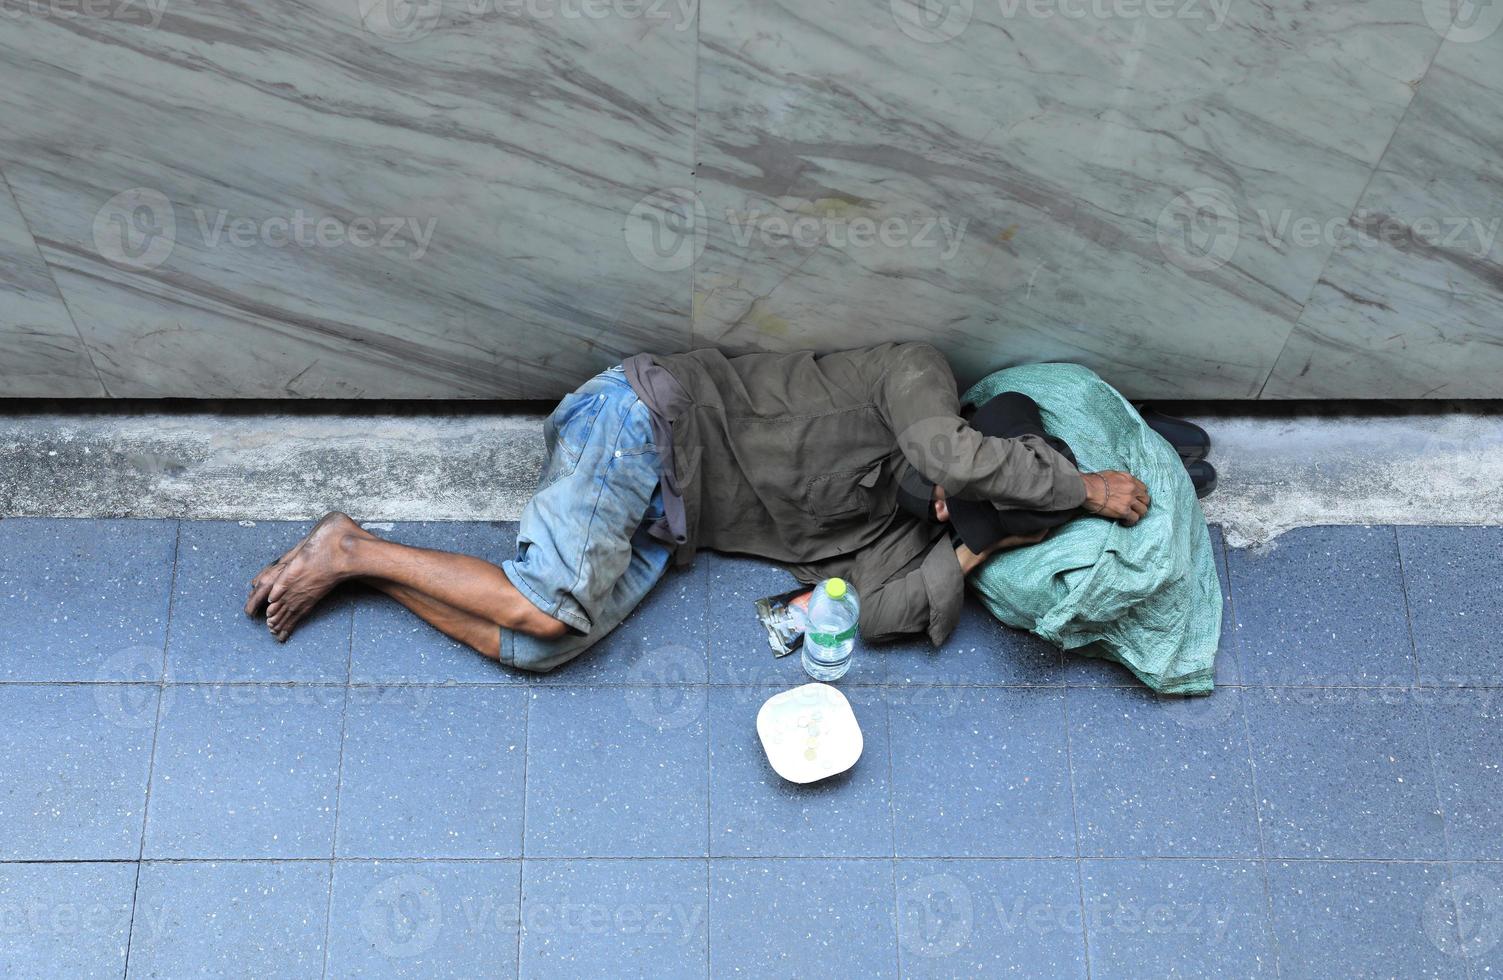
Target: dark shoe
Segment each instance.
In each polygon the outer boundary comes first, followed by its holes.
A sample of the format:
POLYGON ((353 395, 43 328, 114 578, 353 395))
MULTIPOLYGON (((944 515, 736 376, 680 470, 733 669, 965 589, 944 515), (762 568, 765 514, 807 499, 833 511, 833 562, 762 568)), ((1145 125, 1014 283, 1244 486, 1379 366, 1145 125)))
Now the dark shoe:
POLYGON ((1145 405, 1139 412, 1146 424, 1170 443, 1185 462, 1204 460, 1209 454, 1211 443, 1209 435, 1203 428, 1188 421, 1168 416, 1145 405))
POLYGON ((1190 477, 1196 493, 1197 498, 1204 498, 1214 491, 1217 485, 1217 474, 1212 464, 1205 460, 1185 461, 1185 468, 1190 477))

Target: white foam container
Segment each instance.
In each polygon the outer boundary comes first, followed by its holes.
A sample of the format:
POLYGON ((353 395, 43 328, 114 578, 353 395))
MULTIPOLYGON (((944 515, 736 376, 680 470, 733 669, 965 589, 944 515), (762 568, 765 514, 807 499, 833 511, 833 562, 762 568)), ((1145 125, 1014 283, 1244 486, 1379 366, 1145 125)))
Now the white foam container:
POLYGON ((850 703, 838 689, 823 683, 810 683, 772 696, 762 705, 757 717, 757 732, 772 769, 785 779, 802 784, 814 782, 848 770, 857 762, 864 748, 864 740, 850 703))

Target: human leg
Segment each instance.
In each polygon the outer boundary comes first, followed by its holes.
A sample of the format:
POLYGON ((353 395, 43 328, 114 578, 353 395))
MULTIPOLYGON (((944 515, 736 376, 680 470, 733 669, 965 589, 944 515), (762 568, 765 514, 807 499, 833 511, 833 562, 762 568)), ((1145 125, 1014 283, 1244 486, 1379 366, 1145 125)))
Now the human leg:
POLYGON ((342 515, 332 515, 319 525, 285 567, 267 596, 267 626, 280 637, 291 632, 312 607, 340 583, 354 579, 375 580, 406 587, 467 614, 495 624, 541 636, 560 636, 568 627, 537 609, 509 580, 501 568, 479 557, 414 547, 380 539, 342 515))
POLYGON ((611 629, 636 605, 666 568, 669 550, 646 535, 643 520, 661 516, 656 453, 647 412, 618 367, 597 376, 563 401, 544 427, 550 453, 538 488, 523 514, 516 557, 498 566, 476 557, 404 546, 379 539, 342 515, 330 515, 296 548, 275 562, 253 581, 247 613, 266 606, 269 627, 284 639, 313 605, 342 580, 367 579, 437 627, 486 654, 533 669, 547 669, 590 646, 611 629))

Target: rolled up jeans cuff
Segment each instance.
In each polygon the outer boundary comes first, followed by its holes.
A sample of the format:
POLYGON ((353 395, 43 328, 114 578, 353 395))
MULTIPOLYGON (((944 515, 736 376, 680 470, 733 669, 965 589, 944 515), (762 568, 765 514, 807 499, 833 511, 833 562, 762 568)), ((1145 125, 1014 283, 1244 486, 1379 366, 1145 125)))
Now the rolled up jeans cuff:
POLYGON ((534 672, 546 672, 572 659, 596 643, 602 636, 577 633, 572 632, 558 639, 542 639, 500 626, 499 661, 503 666, 534 672))
POLYGON ((514 640, 515 632, 504 627, 499 627, 498 661, 504 666, 516 668, 515 657, 514 640))
POLYGON ((523 596, 543 613, 562 622, 579 633, 586 634, 592 630, 592 623, 577 606, 563 600, 550 602, 528 583, 525 577, 513 558, 502 562, 502 570, 512 584, 523 596))

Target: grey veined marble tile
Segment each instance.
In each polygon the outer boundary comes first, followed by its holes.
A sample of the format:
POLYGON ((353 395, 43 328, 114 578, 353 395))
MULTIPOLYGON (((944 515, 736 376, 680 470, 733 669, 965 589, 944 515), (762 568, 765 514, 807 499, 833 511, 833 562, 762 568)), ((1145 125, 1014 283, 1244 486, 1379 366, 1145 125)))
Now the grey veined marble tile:
POLYGON ((1494 9, 1491 32, 1472 39, 1449 39, 1435 59, 1350 221, 1338 229, 1341 239, 1267 385, 1266 396, 1291 398, 1344 396, 1354 392, 1400 398, 1494 398, 1503 393, 1498 380, 1503 369, 1503 166, 1500 158, 1503 106, 1503 10, 1494 9))
POLYGON ((1249 6, 1198 0, 1152 16, 1147 5, 1093 5, 1106 15, 1069 16, 1051 3, 960 2, 941 7, 897 0, 814 6, 783 0, 723 0, 703 10, 700 80, 700 203, 708 230, 695 269, 695 341, 742 349, 828 348, 923 336, 947 351, 965 379, 1011 362, 1062 358, 1088 363, 1132 395, 1247 397, 1259 392, 1330 250, 1294 250, 1264 231, 1284 214, 1348 214, 1441 40, 1410 0, 1312 5, 1287 1, 1249 6))
POLYGON ((98 397, 106 394, 87 356, 78 333, 8 187, 0 177, 0 397, 98 397))
POLYGON ((691 180, 695 26, 692 5, 608 3, 580 16, 578 5, 477 0, 455 3, 392 4, 377 0, 279 1, 253 5, 110 4, 114 17, 53 16, 52 5, 30 3, 7 15, 0 45, 7 83, 0 95, 0 162, 113 395, 524 397, 557 394, 633 350, 682 348, 689 342, 689 269, 660 264, 643 244, 653 228, 636 207, 645 197, 691 180))

